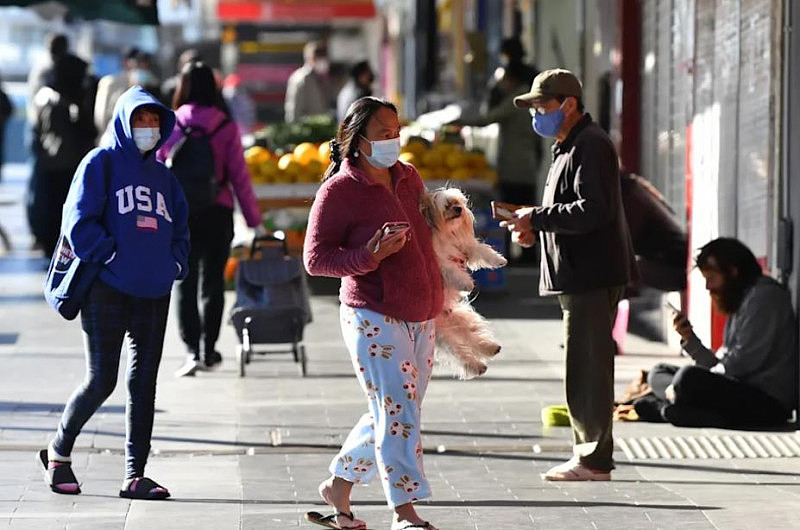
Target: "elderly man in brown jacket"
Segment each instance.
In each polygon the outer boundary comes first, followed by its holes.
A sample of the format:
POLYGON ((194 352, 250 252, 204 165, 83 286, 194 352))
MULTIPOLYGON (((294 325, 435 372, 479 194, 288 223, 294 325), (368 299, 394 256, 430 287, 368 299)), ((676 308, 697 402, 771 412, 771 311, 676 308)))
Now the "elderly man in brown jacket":
POLYGON ((515 106, 529 110, 533 116, 532 126, 539 135, 556 139, 541 206, 516 209, 514 219, 503 223, 512 231, 514 239, 524 246, 534 245, 537 231, 542 242, 540 295, 558 296, 564 318, 566 361, 566 391, 574 442, 574 458, 543 473, 544 480, 563 481, 608 480, 613 467, 612 409, 613 405, 614 354, 612 330, 616 308, 625 287, 635 273, 635 261, 621 200, 618 160, 612 141, 583 108, 581 84, 573 74, 565 69, 543 71, 535 78, 530 92, 514 99, 515 106))

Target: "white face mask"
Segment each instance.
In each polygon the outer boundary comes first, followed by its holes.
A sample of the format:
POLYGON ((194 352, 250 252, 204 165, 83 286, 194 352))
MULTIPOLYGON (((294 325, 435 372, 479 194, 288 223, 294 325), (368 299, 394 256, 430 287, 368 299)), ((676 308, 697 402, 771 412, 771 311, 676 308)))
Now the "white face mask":
POLYGON ((387 140, 371 141, 362 135, 363 138, 370 143, 371 147, 372 155, 368 155, 362 151, 368 162, 375 167, 381 169, 389 168, 397 162, 401 149, 401 143, 399 137, 387 140))
POLYGON ((329 71, 329 60, 320 58, 315 60, 314 67, 314 71, 318 74, 322 75, 326 75, 329 71))
POLYGON ((150 70, 138 68, 138 69, 131 71, 131 79, 133 83, 141 86, 145 86, 150 84, 154 84, 156 80, 154 75, 150 70))
POLYGON ((160 139, 160 128, 155 128, 137 127, 132 129, 133 139, 140 152, 144 153, 152 150, 160 139))

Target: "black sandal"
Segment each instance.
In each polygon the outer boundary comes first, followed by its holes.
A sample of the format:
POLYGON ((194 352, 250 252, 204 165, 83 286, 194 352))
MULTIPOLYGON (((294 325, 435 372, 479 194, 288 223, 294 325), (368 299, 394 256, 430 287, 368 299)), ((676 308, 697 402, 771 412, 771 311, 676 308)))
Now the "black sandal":
POLYGON ((166 499, 171 496, 168 490, 151 479, 146 477, 137 477, 131 481, 127 488, 119 491, 119 496, 123 498, 143 500, 161 500, 166 499))
POLYGON ((52 492, 67 495, 76 495, 81 493, 80 487, 78 481, 71 468, 71 462, 65 461, 48 461, 48 449, 42 449, 37 453, 37 458, 44 470, 44 479, 50 488, 52 492), (74 490, 66 490, 59 487, 66 484, 75 484, 79 486, 74 490))
POLYGON ((350 513, 340 512, 325 516, 317 512, 307 512, 305 515, 305 519, 310 522, 322 526, 338 530, 368 530, 365 524, 364 525, 358 524, 351 526, 341 526, 336 523, 336 518, 340 516, 348 517, 351 521, 355 522, 357 520, 352 510, 350 513))

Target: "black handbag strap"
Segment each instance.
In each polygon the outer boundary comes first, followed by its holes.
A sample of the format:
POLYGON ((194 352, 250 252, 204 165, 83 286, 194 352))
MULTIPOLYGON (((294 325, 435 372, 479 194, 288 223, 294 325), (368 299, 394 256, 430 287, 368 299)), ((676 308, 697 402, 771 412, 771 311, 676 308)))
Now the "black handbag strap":
MULTIPOLYGON (((108 204, 109 196, 110 181, 111 177, 110 175, 111 171, 110 169, 111 163, 110 154, 103 150, 102 161, 103 166, 104 182, 105 193, 106 205, 108 204)), ((104 207, 104 214, 105 212, 105 205, 104 207)))
MULTIPOLYGON (((104 201, 103 211, 101 215, 105 215, 105 209, 107 206, 109 201, 110 175, 110 169, 111 163, 110 156, 105 149, 101 149, 98 156, 100 158, 103 169, 104 195, 104 201)), ((59 239, 65 236, 63 229, 63 227, 59 239)))

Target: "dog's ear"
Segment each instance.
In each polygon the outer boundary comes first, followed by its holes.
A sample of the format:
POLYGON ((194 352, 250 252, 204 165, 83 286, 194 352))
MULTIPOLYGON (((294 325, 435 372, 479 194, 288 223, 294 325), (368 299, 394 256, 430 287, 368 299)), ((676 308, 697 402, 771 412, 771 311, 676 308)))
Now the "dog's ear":
POLYGON ((420 201, 420 212, 430 228, 436 228, 436 220, 435 218, 436 214, 434 201, 432 192, 423 191, 420 201))

